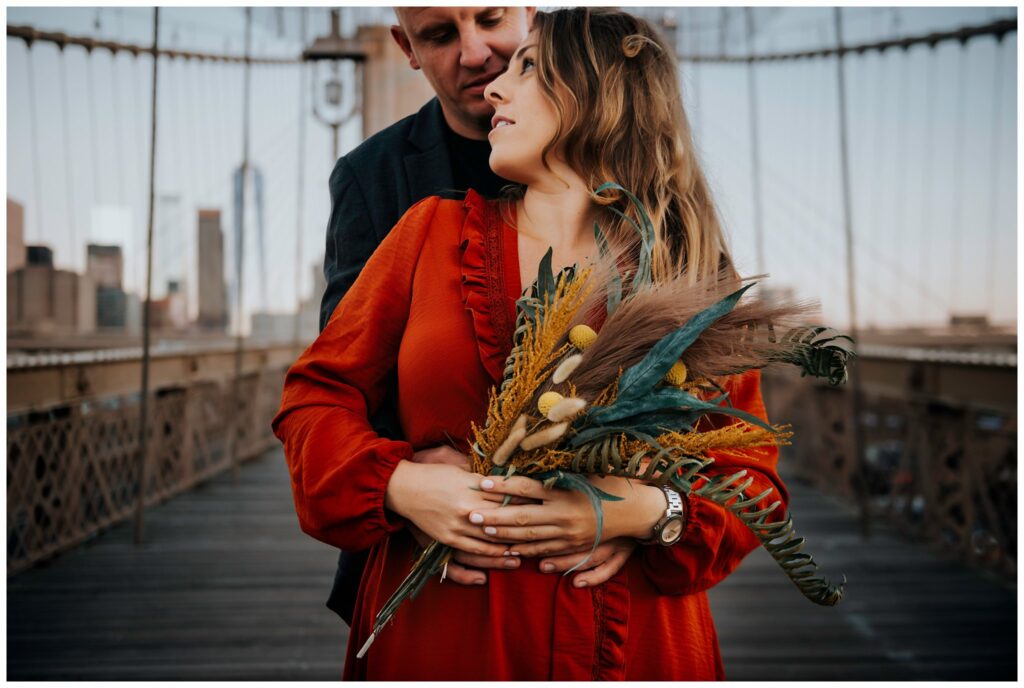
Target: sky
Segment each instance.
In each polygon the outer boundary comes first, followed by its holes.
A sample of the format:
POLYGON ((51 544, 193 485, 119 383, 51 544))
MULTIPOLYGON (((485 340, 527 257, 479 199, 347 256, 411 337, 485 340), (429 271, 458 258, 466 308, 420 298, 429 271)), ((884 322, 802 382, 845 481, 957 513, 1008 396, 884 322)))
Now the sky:
MULTIPOLYGON (((952 313, 987 313, 994 322, 1009 324, 1016 320, 1016 165, 1017 41, 1013 32, 999 46, 993 39, 848 57, 845 63, 853 222, 860 326, 938 325, 952 313)), ((821 59, 756 65, 755 72, 765 266, 757 266, 748 69, 746 65, 682 65, 684 99, 700 153, 742 274, 770 273, 769 283, 821 303, 823 321, 845 327, 848 314, 840 179, 836 61, 821 59)), ((83 269, 86 241, 118 243, 126 248, 126 288, 139 291, 144 274, 151 60, 68 47, 62 55, 56 46, 7 38, 8 196, 26 205, 26 241, 54 246, 57 266, 83 269)), ((310 102, 301 102, 299 68, 280 66, 253 68, 251 159, 263 174, 266 199, 262 253, 253 208, 247 213, 244 290, 246 310, 290 311, 313 287, 313 271, 321 265, 330 202, 326 184, 333 163, 329 130, 312 118, 310 102), (306 142, 300 157, 299 121, 305 119, 306 142), (300 158, 306 184, 298 190, 300 158)), ((232 173, 242 158, 242 72, 239 66, 161 61, 158 102, 154 296, 160 297, 167 279, 183 279, 195 312, 196 209, 221 208, 229 277, 233 263, 232 173)), ((1016 14, 1015 8, 863 8, 843 9, 844 39, 849 44, 983 23, 1016 14)), ((142 44, 152 41, 151 8, 7 8, 8 23, 142 44)), ((244 46, 243 8, 162 8, 161 45, 238 55, 244 46)), ((754 52, 774 52, 835 44, 832 8, 768 8, 755 10, 754 52)), ((674 8, 680 52, 744 54, 749 50, 741 8, 674 8)), ((299 9, 257 8, 254 12, 254 55, 292 57, 304 45, 299 9)), ((343 31, 359 23, 392 21, 388 8, 343 9, 343 31)), ((327 31, 327 8, 310 8, 306 40, 327 31)), ((343 129, 341 153, 361 142, 357 119, 343 129)))

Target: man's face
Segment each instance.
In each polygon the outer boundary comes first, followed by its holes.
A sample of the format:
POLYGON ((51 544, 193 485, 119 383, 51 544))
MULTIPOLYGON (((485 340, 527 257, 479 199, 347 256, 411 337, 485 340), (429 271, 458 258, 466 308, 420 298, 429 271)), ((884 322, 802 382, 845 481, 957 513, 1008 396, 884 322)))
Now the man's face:
POLYGON ((472 138, 484 138, 489 130, 493 108, 483 97, 484 88, 505 69, 515 49, 528 33, 535 11, 534 7, 410 7, 397 9, 401 26, 392 26, 392 36, 405 53, 414 69, 422 69, 438 96, 448 123, 456 133, 472 138))

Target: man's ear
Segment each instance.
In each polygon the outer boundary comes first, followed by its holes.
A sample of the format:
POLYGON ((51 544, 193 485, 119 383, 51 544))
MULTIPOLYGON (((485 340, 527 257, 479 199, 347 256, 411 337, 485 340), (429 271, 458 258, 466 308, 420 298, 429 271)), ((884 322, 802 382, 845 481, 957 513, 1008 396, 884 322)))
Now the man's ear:
POLYGON ((411 44, 403 28, 399 25, 391 25, 390 30, 391 36, 409 60, 410 67, 415 70, 419 70, 420 66, 412 49, 411 44))
POLYGON ((537 7, 525 7, 528 28, 532 30, 533 23, 536 12, 537 7))

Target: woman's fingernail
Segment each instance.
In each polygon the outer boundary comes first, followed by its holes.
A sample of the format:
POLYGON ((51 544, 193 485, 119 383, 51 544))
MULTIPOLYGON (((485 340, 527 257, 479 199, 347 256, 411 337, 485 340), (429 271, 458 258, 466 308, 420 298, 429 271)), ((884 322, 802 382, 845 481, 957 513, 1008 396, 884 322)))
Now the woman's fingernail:
POLYGON ((490 479, 485 479, 481 481, 481 487, 484 489, 492 489, 494 486, 494 481, 490 479))
POLYGON ((474 584, 477 585, 482 585, 486 583, 486 579, 484 578, 478 578, 474 580, 474 584))
MULTIPOLYGON (((484 530, 485 534, 490 535, 496 535, 497 531, 498 530, 494 527, 489 526, 484 528, 484 530)), ((483 520, 481 516, 481 521, 483 520)))
POLYGON ((508 559, 503 562, 504 567, 509 568, 516 568, 520 562, 516 559, 508 559))
POLYGON ((588 584, 586 580, 577 580, 574 585, 578 588, 582 588, 587 587, 588 584))
POLYGON ((484 518, 481 514, 477 513, 471 513, 469 517, 470 521, 475 524, 480 524, 484 522, 484 518))
POLYGON ((506 550, 503 554, 503 556, 507 557, 511 556, 511 552, 508 550, 506 550))
POLYGON ((548 572, 554 571, 555 567, 552 563, 544 563, 541 567, 543 571, 548 572))
POLYGON ((510 552, 512 556, 516 557, 520 556, 520 553, 516 551, 512 551, 510 552))

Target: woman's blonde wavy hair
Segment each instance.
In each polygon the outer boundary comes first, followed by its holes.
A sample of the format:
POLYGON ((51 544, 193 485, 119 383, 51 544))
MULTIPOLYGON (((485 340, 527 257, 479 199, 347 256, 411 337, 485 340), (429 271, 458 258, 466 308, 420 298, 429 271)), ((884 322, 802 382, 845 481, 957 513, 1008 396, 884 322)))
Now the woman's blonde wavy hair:
MULTIPOLYGON (((693 147, 690 127, 683 107, 675 56, 649 22, 621 11, 604 8, 575 8, 537 14, 533 25, 538 37, 537 72, 541 87, 559 112, 559 130, 543 151, 544 162, 557 147, 567 163, 593 190, 606 182, 613 181, 635 194, 647 209, 655 229, 652 274, 657 283, 685 272, 691 282, 723 271, 735 275, 716 207, 693 147)), ((601 225, 611 244, 621 246, 634 244, 636 234, 627 221, 609 212, 601 225)), ((609 190, 594 196, 595 203, 616 208, 637 222, 640 217, 621 192, 609 190)))

